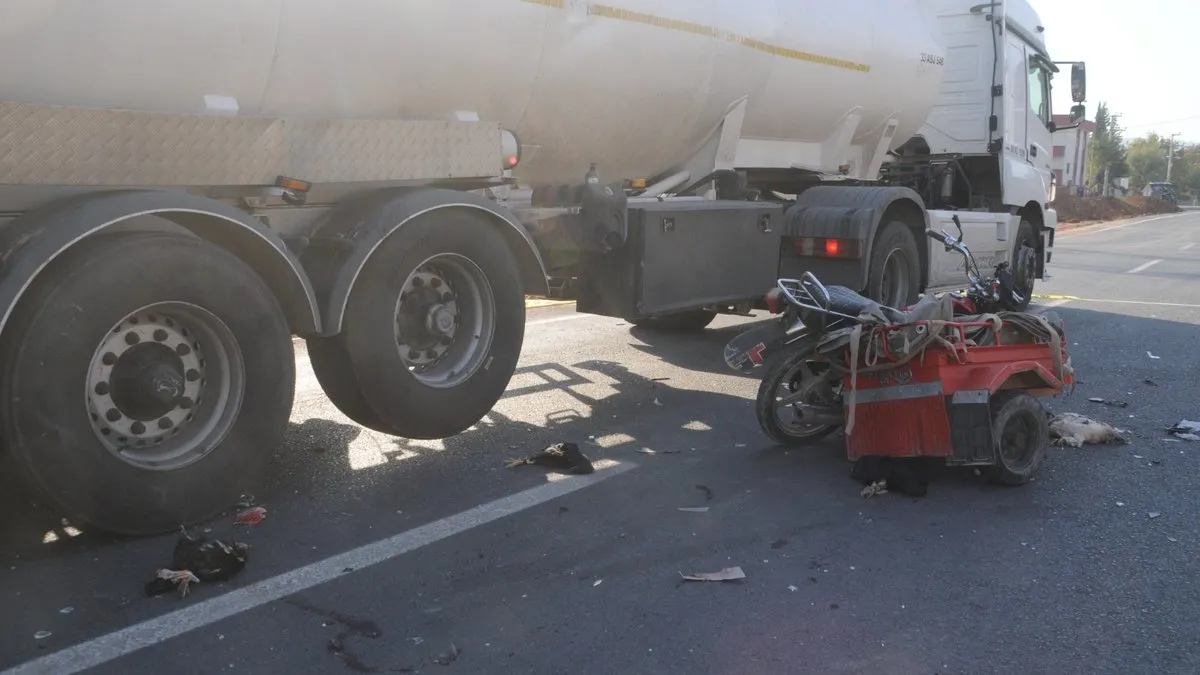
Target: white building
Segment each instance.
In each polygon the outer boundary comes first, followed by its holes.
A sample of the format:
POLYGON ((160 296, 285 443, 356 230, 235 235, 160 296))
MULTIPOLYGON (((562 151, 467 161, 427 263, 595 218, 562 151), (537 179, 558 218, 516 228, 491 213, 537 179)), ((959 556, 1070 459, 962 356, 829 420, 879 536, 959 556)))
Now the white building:
MULTIPOLYGON (((1085 171, 1088 145, 1096 123, 1084 120, 1078 127, 1054 132, 1053 137, 1052 166, 1059 186, 1077 186, 1080 190, 1089 181, 1085 171)), ((1054 121, 1057 125, 1066 126, 1070 124, 1070 117, 1066 115, 1054 115, 1054 121)))

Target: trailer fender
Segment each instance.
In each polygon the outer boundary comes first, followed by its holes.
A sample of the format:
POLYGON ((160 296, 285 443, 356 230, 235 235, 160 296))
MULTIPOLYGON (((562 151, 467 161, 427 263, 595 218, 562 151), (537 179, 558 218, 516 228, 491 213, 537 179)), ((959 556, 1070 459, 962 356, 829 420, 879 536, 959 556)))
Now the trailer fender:
POLYGON ((33 281, 57 257, 76 243, 131 219, 146 216, 158 217, 228 250, 252 267, 262 278, 280 302, 292 331, 298 334, 313 334, 319 330, 321 322, 315 294, 299 260, 278 235, 243 211, 218 201, 173 190, 116 190, 76 196, 56 201, 22 214, 0 232, 0 333, 4 329, 17 303, 33 281))
POLYGON ((804 239, 833 239, 854 241, 859 255, 839 259, 822 257, 822 250, 811 257, 805 256, 805 262, 822 281, 845 285, 858 289, 866 288, 873 245, 880 225, 886 221, 899 220, 907 224, 913 231, 921 258, 921 288, 926 284, 928 271, 928 248, 925 244, 925 207, 919 194, 907 187, 821 185, 804 190, 786 213, 783 233, 785 237, 804 239))
POLYGON ((549 294, 541 255, 522 224, 510 213, 492 201, 478 194, 438 188, 398 188, 376 191, 338 203, 323 219, 300 258, 319 291, 318 299, 325 322, 321 335, 330 336, 340 332, 347 303, 362 269, 382 242, 405 225, 419 218, 432 216, 442 209, 464 209, 478 215, 482 223, 498 228, 516 257, 527 294, 549 294))

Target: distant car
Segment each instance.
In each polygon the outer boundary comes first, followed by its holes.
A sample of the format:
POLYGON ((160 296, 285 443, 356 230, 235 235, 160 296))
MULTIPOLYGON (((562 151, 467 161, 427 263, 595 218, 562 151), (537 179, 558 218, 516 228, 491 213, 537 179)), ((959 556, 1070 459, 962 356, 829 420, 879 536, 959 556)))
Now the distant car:
POLYGON ((1177 195, 1174 187, 1171 182, 1164 181, 1148 182, 1143 191, 1143 196, 1157 198, 1172 204, 1177 204, 1177 195))

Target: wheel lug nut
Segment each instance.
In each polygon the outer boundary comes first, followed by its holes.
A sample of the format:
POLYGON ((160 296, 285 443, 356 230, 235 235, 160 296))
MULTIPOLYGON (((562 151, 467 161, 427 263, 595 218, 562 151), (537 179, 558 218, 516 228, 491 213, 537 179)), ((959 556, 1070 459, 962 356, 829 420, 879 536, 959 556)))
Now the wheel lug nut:
POLYGON ((107 411, 105 415, 106 419, 111 422, 115 422, 119 421, 122 417, 121 413, 115 408, 107 411))
POLYGON ((158 419, 157 426, 161 429, 166 430, 172 428, 173 424, 172 420, 166 417, 158 419))
POLYGON ((102 363, 105 365, 110 366, 114 365, 118 359, 117 355, 111 352, 108 352, 103 355, 102 359, 102 363))
POLYGON ((414 349, 410 349, 408 353, 409 359, 416 359, 420 358, 421 354, 419 350, 414 349))
POLYGON ((145 425, 142 422, 138 421, 132 424, 130 429, 133 434, 139 435, 145 433, 146 429, 145 425))
POLYGON ((178 402, 178 407, 185 410, 193 408, 194 403, 191 398, 187 397, 181 397, 178 402))
POLYGON ((424 279, 420 277, 414 277, 412 281, 412 285, 419 288, 424 286, 424 279))
POLYGON ((194 369, 189 369, 185 374, 185 379, 188 381, 193 382, 200 379, 200 374, 198 370, 194 369))
POLYGON ((154 341, 163 342, 168 338, 168 334, 165 330, 161 329, 156 329, 153 334, 154 341))
POLYGON ((433 288, 440 288, 442 285, 442 280, 438 278, 435 278, 430 281, 430 286, 433 288))
POLYGON ((185 356, 191 353, 191 348, 189 345, 181 343, 182 344, 177 345, 175 349, 176 353, 180 356, 185 356))
POLYGON ((425 352, 426 357, 430 359, 433 359, 437 357, 437 353, 434 349, 430 349, 425 352))
POLYGON ((135 345, 140 342, 140 338, 137 333, 130 331, 125 334, 124 339, 127 344, 131 345, 135 345))
POLYGON ((108 382, 97 382, 94 388, 96 394, 101 395, 106 395, 109 393, 110 389, 108 382))

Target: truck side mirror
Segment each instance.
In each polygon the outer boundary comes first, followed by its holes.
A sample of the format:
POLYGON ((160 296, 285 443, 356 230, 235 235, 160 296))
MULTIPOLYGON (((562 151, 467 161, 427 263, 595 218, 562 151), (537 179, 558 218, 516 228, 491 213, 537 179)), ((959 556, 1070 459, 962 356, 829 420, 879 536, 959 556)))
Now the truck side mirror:
POLYGON ((1073 102, 1078 103, 1082 103, 1086 101, 1086 68, 1084 63, 1079 62, 1072 64, 1071 75, 1071 89, 1073 102))
POLYGON ((1079 104, 1072 107, 1070 111, 1071 124, 1078 124, 1086 119, 1086 106, 1082 104, 1079 104))

